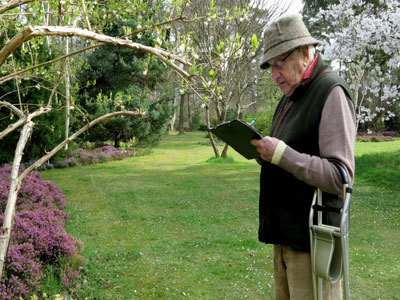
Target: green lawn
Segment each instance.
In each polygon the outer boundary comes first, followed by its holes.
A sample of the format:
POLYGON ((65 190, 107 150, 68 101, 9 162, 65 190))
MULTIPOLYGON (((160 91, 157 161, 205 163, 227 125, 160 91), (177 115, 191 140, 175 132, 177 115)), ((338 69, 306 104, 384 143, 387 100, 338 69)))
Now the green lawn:
MULTIPOLYGON (((273 299, 272 247, 257 242, 259 166, 253 161, 246 160, 230 150, 235 162, 227 164, 207 163, 213 152, 203 133, 195 132, 180 136, 171 134, 149 155, 103 164, 42 172, 43 178, 54 181, 67 197, 67 211, 72 222, 67 228, 70 233, 84 242, 83 253, 88 262, 80 285, 75 291, 75 298, 83 299, 273 299)), ((371 154, 357 157, 357 174, 351 211, 350 260, 351 284, 353 299, 395 299, 400 293, 399 279, 400 269, 400 203, 399 171, 400 144, 399 140, 391 143, 357 143, 357 154, 371 154)))

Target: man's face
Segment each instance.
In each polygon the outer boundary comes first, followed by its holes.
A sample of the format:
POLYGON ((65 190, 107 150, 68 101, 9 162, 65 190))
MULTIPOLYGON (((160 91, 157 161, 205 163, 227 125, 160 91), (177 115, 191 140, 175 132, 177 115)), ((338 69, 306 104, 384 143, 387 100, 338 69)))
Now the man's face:
POLYGON ((270 66, 272 74, 272 79, 277 83, 279 87, 286 96, 291 96, 296 88, 300 85, 302 76, 305 70, 305 65, 303 61, 303 56, 299 53, 300 49, 296 51, 287 53, 271 60, 268 62, 270 66))

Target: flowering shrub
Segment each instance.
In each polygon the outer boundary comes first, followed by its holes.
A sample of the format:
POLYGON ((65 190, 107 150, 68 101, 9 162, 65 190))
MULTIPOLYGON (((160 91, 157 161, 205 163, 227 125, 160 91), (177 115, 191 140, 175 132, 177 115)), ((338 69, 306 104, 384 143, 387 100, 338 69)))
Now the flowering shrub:
MULTIPOLYGON (((28 243, 32 244, 40 259, 42 261, 50 264, 57 263, 60 257, 72 257, 74 253, 75 247, 74 245, 79 243, 75 238, 67 234, 64 228, 65 222, 68 217, 66 213, 60 210, 43 208, 30 211, 26 210, 19 213, 15 216, 14 221, 13 241, 19 244, 28 243)), ((2 223, 2 219, 0 216, 0 220, 2 223)))
MULTIPOLYGON (((16 207, 16 211, 31 210, 42 207, 45 207, 53 209, 64 209, 66 205, 65 201, 65 197, 61 192, 59 188, 55 186, 53 182, 44 180, 42 180, 39 172, 33 171, 24 180, 18 193, 16 207)), ((9 182, 11 170, 11 166, 5 164, 0 170, 0 210, 4 211, 6 206, 10 182, 9 182)))
POLYGON ((120 160, 131 156, 131 152, 128 150, 123 152, 121 149, 115 148, 111 146, 105 146, 92 150, 86 150, 82 148, 77 149, 69 152, 66 159, 57 163, 56 167, 64 168, 79 165, 90 165, 109 161, 120 160))
POLYGON ((378 132, 358 132, 356 140, 362 142, 379 142, 394 141, 396 140, 392 137, 399 137, 400 133, 396 131, 382 131, 378 132))
MULTIPOLYGON (((64 287, 71 287, 78 276, 78 270, 82 265, 82 259, 79 260, 81 249, 81 242, 65 232, 65 225, 69 216, 62 210, 65 206, 65 197, 53 182, 42 180, 39 172, 31 172, 22 183, 17 199, 11 242, 5 265, 4 274, 0 282, 0 299, 15 299, 24 298, 38 292, 40 280, 43 276, 43 266, 52 265, 59 273, 60 281, 64 283, 64 287), (68 261, 73 261, 72 267, 67 268, 68 261), (80 265, 75 262, 79 261, 80 265)), ((7 200, 11 167, 5 166, 0 169, 0 207, 4 212, 7 200)), ((0 217, 0 222, 3 223, 4 213, 0 217)))
POLYGON ((360 136, 387 136, 396 137, 400 137, 400 133, 396 131, 379 131, 377 132, 358 132, 357 135, 360 136))
POLYGON ((121 160, 125 158, 130 156, 130 154, 131 154, 129 150, 125 151, 123 151, 117 148, 115 148, 111 146, 104 146, 99 149, 101 154, 102 153, 105 154, 105 155, 110 157, 113 160, 121 160))
POLYGON ((393 137, 389 136, 380 136, 372 135, 374 136, 364 135, 359 135, 358 137, 357 135, 356 141, 363 142, 384 142, 395 141, 395 139, 393 137))
POLYGON ((63 161, 59 161, 56 166, 60 168, 66 168, 75 166, 79 165, 79 164, 78 160, 74 157, 69 157, 63 161))
POLYGON ((43 275, 40 263, 37 258, 37 254, 32 244, 28 243, 11 245, 6 260, 5 274, 0 282, 0 299, 7 300, 18 299, 17 295, 24 298, 32 294, 39 289, 39 282, 43 275))

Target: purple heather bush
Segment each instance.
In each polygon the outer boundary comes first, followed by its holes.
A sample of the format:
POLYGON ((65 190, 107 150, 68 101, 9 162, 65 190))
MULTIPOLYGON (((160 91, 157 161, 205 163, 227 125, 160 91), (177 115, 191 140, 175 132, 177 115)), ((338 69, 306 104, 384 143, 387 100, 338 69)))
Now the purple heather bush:
MULTIPOLYGON (((25 178, 18 193, 16 207, 16 211, 31 210, 42 207, 45 207, 57 209, 64 209, 66 205, 65 201, 65 197, 54 183, 50 181, 42 180, 39 172, 33 171, 25 178)), ((4 211, 6 206, 10 182, 11 166, 6 165, 0 169, 0 207, 1 211, 4 211)))
MULTIPOLYGON (((42 262, 50 264, 57 263, 60 257, 72 257, 79 242, 65 231, 64 226, 68 216, 65 212, 56 209, 40 208, 32 211, 25 210, 17 214, 14 219, 14 224, 13 241, 19 244, 26 243, 32 244, 39 257, 42 262)), ((2 219, 0 216, 0 220, 2 223, 2 219)))
POLYGON ((105 146, 92 150, 86 150, 82 148, 77 149, 72 151, 69 151, 67 159, 61 162, 59 162, 57 166, 62 167, 68 167, 76 165, 90 165, 109 161, 120 160, 130 156, 131 154, 130 150, 125 151, 111 146, 105 146), (73 163, 68 163, 73 159, 73 163))
MULTIPOLYGON (((45 265, 53 265, 55 269, 60 269, 60 261, 64 266, 69 259, 76 262, 81 253, 81 244, 79 240, 68 234, 65 229, 65 225, 68 220, 68 216, 63 210, 65 206, 65 197, 53 182, 42 180, 39 172, 31 172, 22 183, 17 199, 11 242, 5 265, 4 275, 0 282, 0 299, 15 299, 24 298, 40 291, 39 285, 40 279, 44 276, 43 269, 45 265)), ((11 167, 5 166, 0 169, 0 206, 4 213, 7 199, 11 167)), ((58 275, 66 288, 71 287, 79 275, 78 270, 80 266, 74 263, 75 269, 68 268, 58 275)), ((0 216, 1 225, 4 218, 3 212, 0 216)))
POLYGON ((112 147, 113 146, 104 146, 100 148, 100 152, 103 153, 104 153, 110 157, 112 161, 113 160, 120 160, 122 159, 130 156, 130 152, 129 150, 125 151, 125 152, 120 149, 112 147))
POLYGON ((32 244, 28 243, 16 244, 10 246, 5 265, 5 272, 0 282, 0 299, 6 300, 17 299, 20 297, 25 298, 33 294, 39 290, 39 284, 40 280, 43 276, 42 269, 40 262, 37 258, 37 253, 32 244))
POLYGON ((66 265, 65 268, 65 269, 62 273, 62 278, 63 286, 67 288, 71 288, 74 286, 76 279, 79 275, 79 271, 78 270, 73 268, 74 267, 70 265, 66 265))
POLYGON ((81 148, 79 148, 74 151, 71 152, 70 157, 75 157, 79 164, 83 165, 87 165, 96 164, 98 161, 95 154, 91 152, 81 148))
POLYGON ((78 160, 74 157, 70 157, 68 158, 67 158, 63 161, 59 161, 57 165, 60 168, 67 168, 79 165, 79 164, 78 160))
MULTIPOLYGON (((54 165, 48 163, 47 167, 43 165, 37 168, 43 170, 48 169, 53 167, 60 168, 66 168, 81 165, 89 165, 106 162, 108 161, 121 160, 127 157, 130 157, 132 153, 130 150, 124 151, 118 148, 115 148, 111 146, 104 146, 93 150, 89 150, 82 148, 78 148, 75 150, 70 150, 67 155, 67 157, 63 160, 57 161, 54 165)), ((138 149, 136 154, 140 155, 140 151, 138 149)))
POLYGON ((400 137, 400 133, 397 131, 378 131, 376 132, 358 132, 357 135, 360 136, 387 136, 396 137, 400 137))

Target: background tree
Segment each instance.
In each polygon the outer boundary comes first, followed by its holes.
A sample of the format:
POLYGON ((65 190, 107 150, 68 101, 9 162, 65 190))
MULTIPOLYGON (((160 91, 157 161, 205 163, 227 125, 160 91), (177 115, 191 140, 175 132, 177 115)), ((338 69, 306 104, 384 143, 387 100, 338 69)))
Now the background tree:
POLYGON ((325 58, 331 61, 332 67, 342 74, 350 85, 353 92, 356 106, 357 126, 370 130, 378 130, 384 128, 384 122, 394 117, 399 104, 400 91, 399 86, 399 75, 400 58, 398 51, 400 44, 400 37, 399 33, 400 25, 400 6, 398 1, 389 0, 379 1, 378 5, 359 0, 341 0, 339 4, 329 5, 326 10, 321 9, 315 18, 310 18, 311 24, 318 24, 323 21, 326 25, 321 33, 322 43, 321 48, 325 58))
MULTIPOLYGON (((90 116, 96 116, 123 108, 138 107, 149 91, 154 90, 156 83, 160 83, 164 78, 162 74, 166 69, 160 62, 143 53, 133 53, 129 49, 104 46, 93 51, 87 57, 87 62, 77 75, 77 83, 80 87, 76 103, 90 116), (98 95, 105 99, 118 99, 118 106, 112 101, 99 101, 98 95), (144 86, 144 93, 140 92, 144 86)), ((165 97, 157 105, 147 106, 153 111, 139 122, 152 122, 154 117, 164 116, 163 127, 152 128, 151 134, 147 129, 148 135, 138 133, 143 131, 135 130, 136 120, 122 117, 111 119, 87 131, 82 139, 92 142, 102 143, 110 140, 114 141, 114 146, 119 148, 121 140, 125 142, 135 137, 141 145, 154 144, 157 139, 151 139, 150 136, 158 135, 171 116, 165 112, 172 112, 170 105, 165 97), (158 114, 154 113, 156 109, 161 109, 158 114)), ((128 19, 122 23, 117 21, 104 28, 105 33, 112 36, 122 36, 128 28, 132 32, 137 30, 138 23, 137 19, 128 19)), ((146 32, 138 36, 133 36, 131 40, 137 43, 149 46, 155 46, 151 32, 146 32)), ((83 125, 78 123, 74 125, 79 127, 83 125)))
MULTIPOLYGON (((43 104, 44 99, 48 98, 51 91, 49 81, 54 81, 56 70, 50 66, 47 65, 40 68, 37 72, 25 73, 19 77, 3 77, 0 87, 0 101, 7 101, 10 103, 20 103, 20 109, 24 106, 28 109, 32 110, 43 104)), ((31 138, 38 142, 28 144, 25 153, 25 161, 29 161, 40 157, 44 153, 58 144, 64 133, 64 112, 56 109, 45 115, 40 116, 40 126, 37 126, 31 138), (50 131, 53 134, 46 134, 50 131)), ((44 61, 54 59, 55 55, 54 51, 49 51, 46 44, 40 43, 33 41, 27 43, 27 45, 15 52, 9 60, 4 63, 1 69, 1 76, 12 73, 16 70, 25 65, 29 66, 33 64, 33 59, 42 60, 44 61)), ((14 149, 19 137, 18 133, 5 137, 0 144, 0 164, 11 162, 13 158, 14 154, 10 149, 14 149)), ((17 33, 18 28, 12 27, 7 30, 7 27, 10 23, 7 17, 0 18, 1 27, 0 44, 5 45, 8 40, 17 33)), ((19 117, 7 108, 0 108, 0 128, 6 128, 11 124, 19 117)), ((57 102, 58 93, 65 94, 63 91, 56 91, 55 97, 57 102)), ((15 19, 14 15, 8 18, 15 19)))
MULTIPOLYGON (((199 15, 207 15, 206 20, 185 26, 184 31, 189 34, 190 39, 185 50, 194 52, 195 61, 197 66, 197 71, 208 79, 198 88, 198 92, 204 96, 207 117, 211 109, 214 113, 215 121, 208 119, 207 123, 209 127, 226 122, 229 109, 234 111, 233 118, 238 118, 243 109, 248 108, 256 102, 254 87, 258 78, 263 77, 257 61, 263 52, 258 40, 265 26, 272 17, 278 16, 286 10, 278 5, 271 5, 265 8, 263 1, 239 1, 233 7, 231 1, 220 0, 209 2, 209 7, 205 6, 203 1, 192 1, 192 5, 188 12, 193 18, 199 15)), ((210 138, 216 157, 220 156, 211 134, 210 138)), ((226 156, 227 144, 221 155, 226 156)))
MULTIPOLYGON (((50 61, 38 55, 37 48, 47 44, 49 52, 60 45, 61 37, 70 36, 75 38, 75 45, 80 44, 82 48, 67 55, 71 58, 78 54, 107 44, 146 53, 157 58, 180 75, 188 80, 192 78, 184 68, 191 65, 186 60, 164 49, 156 42, 154 47, 143 45, 130 40, 128 36, 137 35, 148 30, 154 34, 153 38, 157 41, 162 33, 160 26, 180 20, 186 20, 183 14, 184 10, 187 5, 187 1, 153 1, 149 2, 137 1, 98 1, 86 4, 85 1, 50 1, 16 0, 3 3, 0 10, 2 24, 1 35, 6 37, 6 42, 0 50, 1 84, 13 80, 15 84, 14 90, 14 99, 10 96, 0 102, 0 108, 8 110, 10 117, 16 114, 17 120, 11 123, 0 132, 0 140, 9 134, 20 133, 13 158, 8 197, 4 216, 0 246, 0 276, 1 276, 9 243, 18 190, 24 178, 33 170, 52 157, 67 144, 95 125, 112 117, 125 116, 142 116, 142 106, 134 107, 132 111, 122 110, 106 114, 94 119, 90 119, 85 115, 79 116, 86 119, 85 125, 69 137, 59 141, 59 144, 44 155, 21 173, 20 165, 25 148, 32 134, 34 125, 33 120, 58 108, 63 108, 65 103, 58 90, 60 81, 64 70, 66 56, 60 56, 50 61), (134 13, 138 18, 150 11, 157 12, 158 18, 143 19, 140 29, 130 33, 128 28, 124 36, 112 36, 100 33, 112 22, 119 19, 123 20, 134 13), (31 107, 26 102, 19 83, 27 78, 41 77, 43 86, 39 88, 50 91, 39 102, 37 106, 31 107), (48 66, 49 70, 43 71, 43 66, 48 66), (90 41, 96 42, 90 46, 90 41)), ((114 103, 118 104, 119 99, 113 98, 114 103)), ((105 98, 96 98, 100 100, 105 98)))

